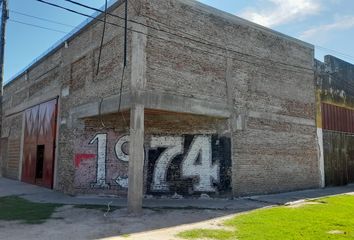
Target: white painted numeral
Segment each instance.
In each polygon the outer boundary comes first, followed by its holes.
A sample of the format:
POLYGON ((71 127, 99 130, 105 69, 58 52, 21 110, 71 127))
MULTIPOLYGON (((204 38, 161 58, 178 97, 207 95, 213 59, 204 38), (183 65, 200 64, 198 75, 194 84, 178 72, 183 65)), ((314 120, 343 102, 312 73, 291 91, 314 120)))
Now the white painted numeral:
POLYGON ((183 153, 183 137, 152 137, 151 142, 151 148, 167 148, 159 157, 156 162, 153 174, 153 177, 151 187, 151 191, 169 191, 169 186, 167 182, 167 174, 168 168, 172 160, 178 155, 183 153))
POLYGON ((125 162, 129 162, 129 155, 124 152, 123 150, 124 144, 128 144, 130 141, 130 136, 128 135, 121 137, 118 141, 115 146, 115 151, 117 158, 125 162))
POLYGON ((218 182, 219 178, 219 167, 217 163, 213 165, 212 161, 211 136, 198 136, 194 138, 190 148, 182 163, 182 177, 187 178, 197 177, 199 179, 198 183, 195 183, 193 187, 194 191, 205 192, 215 192, 215 189, 213 185, 213 180, 218 182), (198 156, 200 161, 201 162, 197 163, 198 156))
POLYGON ((107 187, 106 180, 106 165, 107 145, 107 134, 97 134, 90 142, 89 144, 94 144, 97 140, 97 163, 96 178, 96 182, 93 187, 107 187))

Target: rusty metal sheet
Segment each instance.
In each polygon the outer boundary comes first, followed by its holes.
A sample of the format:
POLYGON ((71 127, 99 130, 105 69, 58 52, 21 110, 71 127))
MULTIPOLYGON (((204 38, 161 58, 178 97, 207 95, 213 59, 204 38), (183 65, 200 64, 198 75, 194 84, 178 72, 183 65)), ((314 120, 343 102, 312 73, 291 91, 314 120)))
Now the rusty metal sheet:
POLYGON ((56 132, 56 126, 57 104, 57 100, 53 100, 49 102, 40 105, 39 116, 39 122, 38 141, 37 145, 44 145, 44 150, 43 173, 43 178, 42 185, 48 188, 52 188, 53 183, 54 165, 54 160, 56 132))
POLYGON ((25 111, 24 145, 23 152, 22 181, 33 184, 44 186, 48 188, 53 188, 54 159, 56 132, 57 101, 56 99, 51 101, 43 103, 25 111), (44 154, 40 154, 44 159, 38 159, 37 153, 40 146, 44 147, 44 154), (37 166, 40 161, 41 166, 37 166), (37 174, 39 170, 41 174, 37 174))
POLYGON ((323 128, 324 130, 328 130, 347 133, 354 133, 354 111, 349 109, 344 108, 329 104, 323 103, 322 104, 322 110, 323 128))
POLYGON ((38 114, 39 106, 36 106, 27 110, 25 113, 24 140, 23 155, 22 175, 21 179, 25 182, 33 184, 35 183, 35 179, 36 157, 36 149, 38 130, 38 114))

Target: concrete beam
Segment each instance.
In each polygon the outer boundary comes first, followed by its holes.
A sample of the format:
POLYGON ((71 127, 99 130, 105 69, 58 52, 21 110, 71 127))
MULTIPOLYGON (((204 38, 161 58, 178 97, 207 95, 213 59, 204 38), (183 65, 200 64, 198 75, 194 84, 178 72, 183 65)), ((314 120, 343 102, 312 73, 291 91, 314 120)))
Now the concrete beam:
POLYGON ((141 94, 142 97, 139 102, 144 103, 146 108, 166 111, 191 114, 202 115, 206 116, 215 117, 227 118, 231 115, 226 102, 214 99, 203 100, 194 98, 175 95, 169 93, 145 91, 141 94))
MULTIPOLYGON (((231 115, 231 111, 227 103, 216 99, 203 100, 190 97, 180 96, 167 93, 144 91, 139 91, 138 96, 134 98, 136 103, 143 104, 146 109, 150 109, 173 112, 191 114, 199 115, 222 118, 229 118, 231 115)), ((98 116, 99 114, 100 101, 96 101, 73 108, 70 112, 71 119, 75 121, 79 119, 98 116)), ((119 95, 115 95, 108 98, 103 99, 101 107, 101 115, 116 113, 118 113, 119 95)), ((130 92, 122 95, 121 111, 125 111, 131 109, 132 103, 132 96, 130 92)))
POLYGON ((265 119, 275 121, 279 121, 284 122, 301 125, 310 126, 316 126, 316 124, 315 119, 308 119, 296 117, 282 115, 270 113, 258 112, 250 111, 248 115, 250 117, 261 119, 265 119))
POLYGON ((46 91, 46 92, 41 95, 30 100, 25 101, 15 107, 12 108, 5 111, 4 116, 6 117, 8 116, 17 114, 22 112, 27 109, 39 104, 53 99, 60 95, 60 90, 57 89, 59 88, 54 88, 56 89, 51 89, 46 91))

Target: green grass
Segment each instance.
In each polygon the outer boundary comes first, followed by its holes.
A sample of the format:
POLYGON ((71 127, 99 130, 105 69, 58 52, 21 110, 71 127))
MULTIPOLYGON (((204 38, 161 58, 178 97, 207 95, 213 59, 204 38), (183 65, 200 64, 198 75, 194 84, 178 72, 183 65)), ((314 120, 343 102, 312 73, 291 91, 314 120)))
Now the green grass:
POLYGON ((253 211, 249 213, 232 218, 224 223, 228 230, 207 230, 199 229, 183 232, 177 236, 187 239, 225 239, 254 240, 262 239, 263 240, 275 240, 273 239, 290 240, 299 239, 304 240, 343 239, 354 239, 354 196, 342 195, 333 197, 325 198, 313 201, 318 204, 312 204, 295 207, 277 207, 253 211))
POLYGON ((27 224, 39 224, 43 223, 48 219, 50 219, 52 215, 58 207, 63 206, 58 204, 34 203, 26 200, 22 198, 15 196, 10 196, 6 197, 0 197, 0 220, 13 221, 20 221, 27 224))
POLYGON ((179 234, 178 233, 178 237, 188 239, 210 239, 225 240, 229 240, 236 239, 236 233, 232 231, 223 230, 217 229, 212 230, 208 229, 196 229, 194 230, 186 231, 179 234))

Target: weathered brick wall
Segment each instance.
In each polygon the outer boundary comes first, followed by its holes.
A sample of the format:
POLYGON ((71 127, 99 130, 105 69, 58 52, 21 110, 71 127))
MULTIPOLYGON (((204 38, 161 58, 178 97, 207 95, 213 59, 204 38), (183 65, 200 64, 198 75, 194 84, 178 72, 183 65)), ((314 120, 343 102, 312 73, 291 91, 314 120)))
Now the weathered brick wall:
MULTIPOLYGON (((180 114, 148 110, 145 113, 146 122, 145 143, 145 163, 144 172, 145 194, 157 196, 178 194, 184 196, 198 195, 205 193, 215 196, 231 196, 231 154, 230 137, 224 133, 227 120, 187 114, 180 114), (188 156, 194 147, 200 156, 190 157, 193 162, 189 169, 199 169, 192 176, 182 165, 188 165, 188 156), (190 129, 193 125, 198 127, 190 129), (211 168, 215 172, 209 172, 211 168)), ((124 113, 124 118, 119 114, 114 114, 86 119, 84 131, 77 134, 74 152, 75 173, 74 186, 76 193, 98 193, 126 195, 128 170, 129 150, 129 131, 127 123, 130 121, 128 113, 124 113)))
POLYGON ((163 1, 152 0, 147 3, 148 22, 154 27, 161 27, 166 32, 158 32, 150 27, 147 48, 147 90, 160 91, 187 97, 199 98, 211 102, 220 100, 228 103, 231 114, 229 132, 232 136, 233 186, 234 196, 275 192, 314 187, 318 187, 320 182, 317 152, 315 117, 315 98, 313 62, 314 47, 307 44, 221 12, 189 0, 175 1, 171 0, 163 1))
MULTIPOLYGON (((59 131, 56 169, 57 175, 57 189, 70 193, 73 188, 74 166, 72 161, 73 149, 76 139, 73 138, 76 132, 80 131, 81 121, 72 124, 71 114, 72 108, 104 98, 119 93, 122 69, 123 55, 123 28, 118 27, 107 24, 107 26, 103 48, 99 74, 96 76, 99 49, 102 33, 103 23, 95 21, 87 26, 64 44, 64 43, 27 70, 27 71, 4 87, 2 137, 6 138, 9 130, 22 132, 22 125, 13 123, 13 117, 22 119, 23 114, 26 109, 59 96, 59 131)), ((21 151, 17 150, 15 156, 8 156, 6 161, 11 160, 13 176, 17 172, 19 159, 21 151), (9 158, 16 158, 16 161, 9 158)), ((123 92, 129 91, 130 64, 128 64, 123 81, 123 92)), ((124 7, 116 7, 121 4, 116 4, 112 10, 112 14, 123 16, 124 7)), ((109 16, 106 20, 123 26, 122 21, 114 17, 109 16)), ((130 8, 130 16, 134 19, 134 11, 130 8)), ((131 48, 127 49, 130 63, 131 48)), ((131 40, 130 33, 127 40, 131 40)))
POLYGON ((2 147, 1 146, 2 164, 2 170, 3 176, 13 179, 17 179, 19 178, 21 146, 22 128, 22 116, 20 115, 10 117, 3 122, 3 126, 9 126, 9 128, 3 129, 3 136, 1 141, 2 147))
MULTIPOLYGON (((164 110, 178 112, 179 104, 200 113, 206 113, 207 118, 190 114, 179 114, 147 110, 145 123, 147 154, 154 156, 145 168, 145 191, 149 194, 158 194, 150 189, 154 181, 163 194, 176 192, 183 195, 195 194, 202 187, 198 185, 198 177, 203 179, 205 184, 214 195, 229 194, 231 185, 234 196, 291 190, 319 186, 319 174, 316 147, 315 106, 313 62, 313 48, 309 45, 212 9, 191 0, 140 0, 134 0, 137 11, 130 9, 130 18, 145 22, 149 27, 129 25, 142 32, 146 31, 147 43, 145 50, 146 58, 144 73, 144 94, 148 93, 161 100, 160 104, 165 106, 164 110), (168 141, 180 155, 164 159, 169 163, 160 172, 155 174, 156 161, 168 147, 168 141), (192 165, 187 156, 202 154, 192 165), (228 109, 220 109, 218 117, 213 115, 223 103, 228 109), (182 171, 185 162, 189 163, 190 171, 182 171), (232 166, 227 165, 228 154, 232 156, 232 166), (164 188, 164 181, 169 183, 170 189, 164 188), (208 166, 199 169, 193 165, 208 166), (219 165, 217 161, 223 161, 227 164, 219 165), (181 97, 174 105, 175 97, 181 97), (205 106, 213 106, 213 111, 205 106), (199 105, 193 105, 197 100, 199 105)), ((59 95, 59 129, 56 170, 56 189, 69 193, 118 192, 124 194, 125 190, 117 185, 124 184, 127 162, 118 163, 114 152, 116 141, 127 132, 123 118, 103 115, 101 121, 97 111, 115 106, 115 99, 109 97, 119 94, 123 52, 123 29, 108 25, 99 75, 95 76, 102 23, 92 23, 67 42, 68 49, 63 45, 5 87, 4 104, 5 110, 3 132, 11 125, 10 116, 21 116, 24 109, 59 95), (95 176, 98 172, 97 162, 98 157, 97 138, 99 133, 107 135, 107 163, 123 175, 117 184, 117 172, 107 171, 103 180, 103 167, 99 172, 99 180, 95 176), (99 106, 103 98, 107 100, 100 110, 99 106), (105 183, 114 184, 114 188, 106 188, 105 183), (83 112, 87 114, 85 118, 79 116, 83 112), (92 187, 95 180, 98 185, 92 187)), ((132 72, 132 49, 129 43, 129 58, 123 84, 123 93, 129 92, 132 72)), ((123 7, 118 7, 113 13, 123 16, 123 7)), ((108 21, 123 24, 121 20, 109 16, 108 21)), ((130 31, 128 38, 131 44, 133 38, 130 31)), ((127 114, 125 118, 128 124, 130 119, 127 114)))

